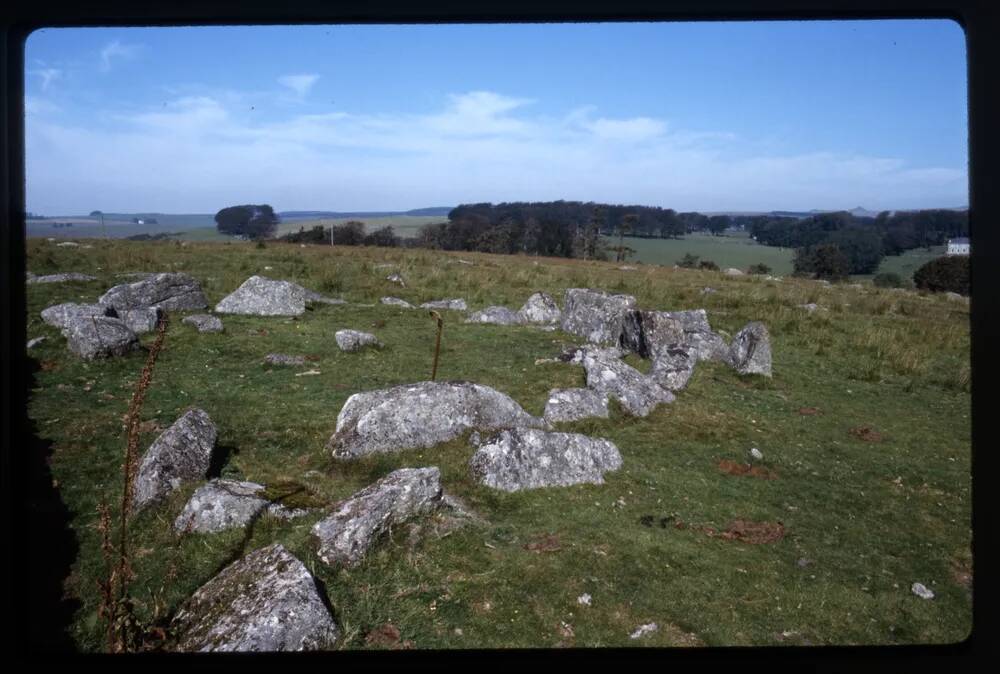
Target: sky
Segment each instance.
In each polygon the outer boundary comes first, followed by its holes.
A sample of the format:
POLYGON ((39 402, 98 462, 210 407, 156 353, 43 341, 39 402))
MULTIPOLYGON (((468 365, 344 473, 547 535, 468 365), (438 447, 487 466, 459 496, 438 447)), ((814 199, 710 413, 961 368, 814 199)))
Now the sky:
POLYGON ((959 24, 945 20, 876 21, 183 27, 167 28, 51 28, 32 32, 25 44, 25 82, 27 211, 49 216, 113 212, 212 213, 235 203, 269 203, 277 210, 397 210, 478 202, 574 200, 647 205, 706 212, 869 208, 877 210, 966 206, 968 202, 968 140, 965 36, 959 24))

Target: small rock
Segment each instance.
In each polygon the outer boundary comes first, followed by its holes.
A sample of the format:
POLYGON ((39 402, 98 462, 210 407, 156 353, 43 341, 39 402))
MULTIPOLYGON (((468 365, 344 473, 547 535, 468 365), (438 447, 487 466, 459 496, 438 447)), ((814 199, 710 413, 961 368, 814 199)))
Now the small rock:
POLYGON ((242 285, 216 305, 215 312, 220 313, 266 316, 297 316, 303 314, 307 303, 316 302, 342 304, 344 301, 324 297, 297 284, 281 280, 274 280, 256 275, 247 279, 242 285))
POLYGON ((69 282, 73 281, 78 282, 87 282, 97 280, 97 277, 79 273, 72 272, 41 276, 30 276, 25 282, 29 284, 69 282))
POLYGON ((266 364, 278 366, 300 366, 305 365, 306 361, 304 357, 300 356, 293 356, 284 354, 272 353, 265 356, 264 361, 266 364))
POLYGON ((811 564, 812 563, 810 559, 804 558, 799 558, 796 563, 799 568, 805 568, 811 564))
POLYGON ((430 309, 441 309, 463 311, 467 311, 467 306, 465 300, 460 298, 449 299, 427 302, 420 305, 421 308, 430 309))
POLYGON ((394 306, 399 306, 405 308, 412 309, 416 308, 410 303, 398 298, 392 297, 383 297, 379 300, 382 304, 394 306))
POLYGON ((812 312, 820 308, 817 304, 813 303, 808 303, 806 304, 797 305, 801 308, 805 309, 811 313, 812 312))
POLYGON ((294 374, 296 377, 305 376, 309 376, 320 375, 321 371, 314 369, 294 374))
POLYGON ((219 317, 206 314, 189 315, 183 319, 182 323, 191 325, 197 328, 200 333, 213 333, 222 332, 224 328, 221 320, 219 317))
POLYGON ((588 593, 583 593, 585 594, 580 595, 577 599, 578 604, 586 606, 591 606, 592 598, 588 593))
POLYGON ((213 533, 236 527, 244 527, 266 510, 277 517, 288 518, 307 514, 307 510, 287 508, 278 503, 273 503, 261 495, 267 489, 264 485, 255 483, 221 479, 216 479, 198 488, 194 493, 174 522, 174 530, 179 533, 191 531, 201 533, 213 533))
POLYGON ((68 242, 63 242, 56 244, 58 248, 59 247, 77 247, 81 244, 79 244, 75 242, 67 241, 68 242))
POLYGON ((763 460, 764 457, 761 451, 758 448, 754 447, 749 450, 749 452, 752 458, 756 460, 763 460))
POLYGON ((375 336, 369 333, 346 329, 335 332, 335 339, 339 348, 343 351, 351 352, 359 350, 367 346, 371 346, 380 348, 384 346, 375 336))
POLYGON ((45 341, 48 337, 43 336, 41 337, 33 338, 27 342, 26 348, 29 349, 33 348, 38 345, 45 341))
POLYGON ((914 583, 911 587, 912 593, 921 598, 927 600, 933 599, 935 595, 932 591, 920 583, 914 583))
POLYGON ((474 323, 504 325, 518 325, 521 321, 519 315, 506 307, 500 306, 491 306, 473 313, 465 320, 465 323, 474 323))
POLYGON ((709 294, 716 293, 719 292, 715 289, 711 287, 705 287, 699 292, 702 294, 709 294))
POLYGON ((744 272, 738 269, 734 268, 727 268, 723 273, 728 276, 739 276, 744 275, 744 272))
POLYGON ((654 632, 658 631, 658 625, 655 623, 647 623, 639 626, 635 631, 630 634, 630 639, 637 639, 654 632))
POLYGON ((520 322, 528 324, 553 325, 560 323, 562 313, 552 297, 545 292, 536 292, 531 295, 517 313, 520 322))
POLYGON ((406 286, 405 281, 402 276, 398 273, 392 273, 386 277, 386 280, 404 287, 406 286))
POLYGON ((131 330, 137 334, 143 334, 155 330, 162 314, 161 308, 152 306, 118 310, 119 317, 131 330))

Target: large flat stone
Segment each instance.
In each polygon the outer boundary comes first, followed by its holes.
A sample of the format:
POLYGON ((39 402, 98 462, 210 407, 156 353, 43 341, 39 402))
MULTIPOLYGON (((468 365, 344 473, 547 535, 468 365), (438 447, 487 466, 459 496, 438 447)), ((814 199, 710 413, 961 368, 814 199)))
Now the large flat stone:
POLYGON ((197 280, 188 274, 176 272, 154 274, 133 283, 123 284, 112 287, 99 299, 99 303, 113 307, 120 313, 125 310, 147 307, 156 307, 165 311, 201 309, 207 307, 207 301, 197 280))

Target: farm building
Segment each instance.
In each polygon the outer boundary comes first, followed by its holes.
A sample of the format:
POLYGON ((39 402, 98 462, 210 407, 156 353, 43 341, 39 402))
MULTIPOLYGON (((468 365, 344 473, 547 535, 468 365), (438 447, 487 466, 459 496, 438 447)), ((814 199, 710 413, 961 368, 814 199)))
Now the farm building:
POLYGON ((970 255, 970 242, 968 238, 960 237, 961 238, 950 239, 948 240, 947 251, 947 255, 970 255))

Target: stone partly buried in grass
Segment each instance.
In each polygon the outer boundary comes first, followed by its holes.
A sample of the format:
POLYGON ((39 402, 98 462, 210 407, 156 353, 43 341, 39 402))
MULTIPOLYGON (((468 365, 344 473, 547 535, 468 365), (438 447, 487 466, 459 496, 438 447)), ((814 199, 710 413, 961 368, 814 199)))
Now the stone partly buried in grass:
POLYGON ((351 352, 357 351, 369 346, 377 348, 383 347, 383 344, 378 340, 376 336, 369 333, 353 330, 346 329, 335 332, 335 339, 338 346, 342 351, 351 352))
POLYGON ((79 316, 61 331, 66 338, 69 350, 85 360, 90 360, 124 355, 139 348, 138 337, 121 319, 104 316, 79 316))
POLYGON ((155 274, 133 283, 118 285, 111 288, 98 300, 100 304, 114 307, 119 314, 126 310, 147 307, 156 307, 166 311, 204 309, 207 305, 207 301, 197 280, 185 273, 171 272, 155 274))
POLYGON ((269 316, 297 316, 303 314, 307 303, 316 302, 331 304, 345 304, 343 300, 328 298, 289 281, 275 280, 256 275, 249 278, 232 293, 221 300, 214 309, 218 313, 269 316))
POLYGON ((223 324, 220 318, 207 314, 198 314, 185 317, 182 321, 182 323, 194 326, 200 333, 213 333, 222 332, 224 328, 223 324))
POLYGON ((565 291, 564 307, 561 318, 561 327, 563 331, 582 337, 592 344, 617 345, 623 328, 623 322, 627 312, 634 309, 636 304, 635 297, 628 295, 613 295, 600 290, 577 288, 572 288, 565 291))
POLYGON ((517 325, 521 323, 520 319, 517 313, 506 307, 502 306, 491 306, 482 310, 474 312, 466 319, 465 323, 476 323, 502 325, 517 325))
POLYGON ((96 277, 90 275, 74 272, 62 273, 51 275, 36 276, 32 275, 26 278, 26 284, 62 283, 63 282, 84 282, 97 281, 96 277))
POLYGON ((210 467, 217 435, 216 427, 206 412, 196 407, 187 411, 154 441, 142 458, 136 476, 132 506, 135 511, 163 498, 186 482, 204 479, 210 467))
POLYGON ((621 360, 621 352, 614 348, 596 348, 588 346, 577 350, 572 362, 582 364, 586 371, 588 387, 601 394, 605 394, 619 401, 627 413, 636 416, 647 416, 658 404, 674 402, 675 397, 671 392, 659 384, 654 377, 645 375, 621 360))
POLYGON ((221 479, 216 479, 198 488, 191 497, 174 523, 175 532, 182 533, 186 532, 213 533, 236 527, 244 527, 265 512, 279 518, 288 519, 308 514, 308 509, 290 508, 266 498, 267 493, 265 485, 255 483, 221 479))
POLYGON ((622 464, 621 456, 616 446, 608 440, 588 437, 582 434, 553 432, 527 428, 503 429, 499 434, 483 443, 470 460, 470 469, 475 480, 491 488, 509 492, 546 487, 567 486, 586 483, 604 484, 604 473, 617 470, 622 464))
POLYGON ((545 292, 536 292, 531 295, 517 313, 519 322, 529 324, 555 325, 560 322, 562 315, 561 311, 552 297, 545 292))
POLYGON ((356 566, 379 537, 388 532, 392 526, 400 524, 413 517, 430 513, 442 506, 442 493, 439 468, 434 467, 421 468, 404 468, 393 472, 333 507, 333 512, 314 526, 311 531, 318 542, 318 557, 328 565, 356 566))
POLYGON ((464 299, 457 298, 455 299, 449 299, 432 301, 426 302, 420 305, 421 308, 430 309, 440 309, 462 311, 467 311, 467 305, 464 299))
POLYGON ((487 386, 468 382, 432 382, 428 381, 355 394, 349 398, 339 413, 335 432, 326 445, 335 458, 354 458, 371 454, 393 452, 414 448, 426 448, 457 438, 465 431, 476 428, 486 430, 523 426, 547 428, 549 423, 525 412, 519 404, 508 396, 487 386))
POLYGON ((179 609, 170 626, 175 638, 172 650, 187 652, 221 651, 248 652, 321 650, 333 647, 340 634, 314 579, 302 562, 291 554, 279 543, 254 551, 230 565, 202 587, 179 609))
POLYGON ((729 357, 731 365, 741 374, 760 374, 768 377, 772 377, 771 351, 769 333, 763 323, 757 322, 751 322, 735 335, 731 344, 729 357))

